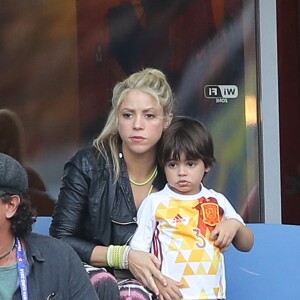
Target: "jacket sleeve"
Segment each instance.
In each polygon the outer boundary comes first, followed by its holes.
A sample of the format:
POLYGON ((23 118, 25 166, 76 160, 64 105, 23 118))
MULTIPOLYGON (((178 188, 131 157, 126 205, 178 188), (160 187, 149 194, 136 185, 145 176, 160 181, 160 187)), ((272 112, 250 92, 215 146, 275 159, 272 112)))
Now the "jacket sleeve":
POLYGON ((72 246, 83 261, 89 262, 92 251, 96 245, 84 239, 85 223, 89 216, 88 202, 89 200, 89 188, 91 180, 90 175, 91 171, 86 157, 78 153, 76 153, 65 165, 62 183, 55 210, 50 228, 50 235, 54 237, 62 239, 72 246))

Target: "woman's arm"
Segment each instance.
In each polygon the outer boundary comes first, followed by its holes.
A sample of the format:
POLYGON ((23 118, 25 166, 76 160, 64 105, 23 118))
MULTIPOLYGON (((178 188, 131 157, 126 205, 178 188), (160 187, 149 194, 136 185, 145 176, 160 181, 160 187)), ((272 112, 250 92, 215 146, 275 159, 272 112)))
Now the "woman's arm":
POLYGON ((129 253, 128 259, 129 263, 129 269, 136 279, 143 283, 143 285, 150 289, 155 295, 159 295, 159 290, 157 286, 155 281, 157 280, 164 286, 168 285, 166 280, 160 271, 160 267, 161 263, 160 262, 155 255, 139 250, 135 250, 131 249, 129 253))
POLYGON ((62 239, 72 246, 83 261, 89 263, 90 258, 93 250, 96 245, 83 239, 84 233, 84 228, 85 220, 88 216, 89 186, 89 179, 82 169, 81 166, 81 159, 76 155, 65 164, 62 184, 56 205, 55 210, 50 228, 50 235, 62 239))
POLYGON ((107 266, 107 253, 108 247, 100 246, 95 246, 93 250, 90 259, 89 264, 99 267, 103 267, 107 266))

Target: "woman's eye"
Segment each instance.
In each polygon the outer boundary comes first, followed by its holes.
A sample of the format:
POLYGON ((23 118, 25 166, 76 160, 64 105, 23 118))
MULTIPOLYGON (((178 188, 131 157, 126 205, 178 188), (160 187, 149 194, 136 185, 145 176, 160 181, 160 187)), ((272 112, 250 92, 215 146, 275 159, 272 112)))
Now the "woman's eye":
POLYGON ((186 164, 190 167, 196 166, 195 165, 195 163, 193 162, 189 162, 186 164))
POLYGON ((128 113, 123 113, 123 117, 126 119, 128 119, 132 117, 132 114, 128 113))
POLYGON ((149 114, 151 113, 147 114, 144 116, 148 119, 152 119, 156 117, 155 116, 154 114, 149 114))

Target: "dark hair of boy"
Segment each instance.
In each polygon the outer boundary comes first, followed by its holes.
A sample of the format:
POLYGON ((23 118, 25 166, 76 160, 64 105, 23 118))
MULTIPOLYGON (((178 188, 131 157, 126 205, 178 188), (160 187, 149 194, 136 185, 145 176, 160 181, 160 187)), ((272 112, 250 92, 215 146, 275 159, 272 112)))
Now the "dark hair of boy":
POLYGON ((160 144, 158 153, 159 153, 158 159, 162 167, 169 161, 174 160, 179 160, 181 155, 184 154, 187 160, 194 160, 201 159, 204 163, 205 167, 211 167, 215 161, 213 141, 210 133, 200 121, 188 117, 178 116, 172 119, 172 121, 168 128, 164 131, 162 139, 160 144))

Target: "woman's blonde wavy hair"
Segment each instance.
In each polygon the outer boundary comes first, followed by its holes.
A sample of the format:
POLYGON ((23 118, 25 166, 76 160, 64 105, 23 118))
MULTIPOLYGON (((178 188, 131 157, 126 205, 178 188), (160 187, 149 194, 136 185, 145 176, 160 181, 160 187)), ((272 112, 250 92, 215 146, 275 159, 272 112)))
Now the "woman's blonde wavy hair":
POLYGON ((125 96, 133 89, 137 89, 147 93, 154 97, 163 108, 164 116, 165 117, 172 113, 174 101, 173 93, 168 83, 165 75, 159 70, 151 68, 147 68, 145 69, 134 73, 124 80, 116 84, 113 90, 112 101, 112 107, 107 119, 106 123, 102 131, 99 135, 93 142, 94 147, 103 155, 107 157, 105 146, 108 145, 111 150, 113 161, 113 166, 116 180, 120 174, 119 151, 119 144, 120 138, 118 130, 118 116, 119 108, 125 96))

